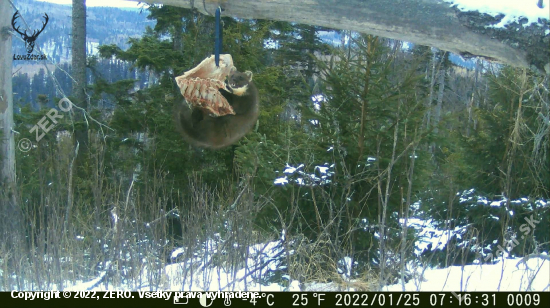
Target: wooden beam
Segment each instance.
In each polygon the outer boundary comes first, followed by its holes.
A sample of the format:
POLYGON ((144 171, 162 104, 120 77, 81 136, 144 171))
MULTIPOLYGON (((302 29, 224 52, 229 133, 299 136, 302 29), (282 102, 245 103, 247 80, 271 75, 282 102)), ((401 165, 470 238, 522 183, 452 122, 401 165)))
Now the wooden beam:
MULTIPOLYGON (((246 19, 263 19, 293 22, 354 31, 435 47, 461 55, 479 56, 499 62, 521 67, 533 67, 532 52, 513 45, 507 40, 494 39, 490 31, 479 30, 479 24, 477 31, 468 26, 472 21, 464 18, 459 18, 460 12, 448 3, 438 0, 144 0, 150 3, 159 3, 187 8, 196 8, 200 13, 212 15, 219 5, 224 9, 222 15, 246 19)), ((543 59, 544 64, 536 63, 539 69, 549 62, 543 59)))

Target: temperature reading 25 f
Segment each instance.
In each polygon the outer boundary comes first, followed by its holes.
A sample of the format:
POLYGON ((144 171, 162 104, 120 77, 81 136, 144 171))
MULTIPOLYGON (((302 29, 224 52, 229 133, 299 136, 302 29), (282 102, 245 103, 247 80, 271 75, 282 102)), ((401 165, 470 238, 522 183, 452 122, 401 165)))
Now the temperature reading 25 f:
MULTIPOLYGON (((292 295, 293 301, 293 306, 307 306, 308 304, 308 294, 294 294, 292 295)), ((317 298, 317 305, 320 306, 322 301, 324 301, 324 293, 312 293, 311 295, 315 298, 317 298)), ((312 300, 315 301, 315 299, 312 300)))

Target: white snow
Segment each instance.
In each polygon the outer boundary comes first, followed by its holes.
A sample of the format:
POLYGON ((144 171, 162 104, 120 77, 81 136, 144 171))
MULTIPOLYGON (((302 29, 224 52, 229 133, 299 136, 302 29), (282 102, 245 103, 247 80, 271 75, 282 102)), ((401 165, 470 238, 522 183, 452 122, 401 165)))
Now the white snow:
POLYGON ((287 180, 286 176, 284 177, 275 179, 274 184, 277 185, 283 185, 288 183, 288 178, 287 180))
MULTIPOLYGON (((108 262, 97 277, 88 281, 77 280, 72 282, 66 281, 64 290, 85 290, 102 291, 106 290, 181 291, 301 291, 300 283, 288 275, 283 276, 284 283, 265 282, 259 283, 260 279, 278 270, 285 270, 286 266, 282 261, 287 252, 282 249, 290 247, 289 255, 294 255, 296 245, 292 239, 288 244, 283 230, 277 240, 248 246, 247 259, 237 268, 223 263, 219 264, 219 256, 225 254, 225 241, 219 233, 215 234, 192 251, 188 251, 185 247, 175 249, 171 255, 172 261, 181 261, 154 270, 149 268, 145 259, 141 268, 133 282, 123 282, 119 285, 105 284, 102 280, 112 264, 108 262), (158 278, 157 283, 150 280, 153 276, 158 278)), ((409 261, 406 265, 408 276, 412 278, 403 284, 399 281, 395 284, 385 287, 383 291, 403 291, 403 287, 407 291, 550 291, 550 262, 545 251, 542 257, 535 256, 524 262, 522 258, 512 258, 508 252, 511 244, 502 243, 506 248, 501 255, 495 257, 488 263, 476 262, 462 266, 453 266, 446 268, 435 268, 423 265, 421 261, 409 261)), ((433 221, 412 217, 407 220, 408 226, 417 230, 417 239, 414 244, 416 256, 420 256, 423 251, 443 249, 451 237, 463 238, 469 226, 461 226, 448 230, 440 230, 433 221)), ((303 291, 355 291, 355 286, 377 286, 376 278, 358 279, 351 279, 352 269, 359 263, 348 256, 343 256, 338 262, 338 273, 343 281, 336 283, 328 283, 321 281, 310 282, 302 285, 303 291)), ((287 166, 289 176, 295 173, 303 177, 302 164, 297 167, 287 166)), ((330 173, 331 166, 314 167, 322 174, 330 173)), ((490 251, 492 246, 500 244, 496 240, 484 248, 490 251)), ((457 246, 469 245, 475 249, 475 245, 465 241, 457 246)), ((466 196, 475 190, 466 190, 460 196, 466 196)), ((377 231, 373 233, 376 238, 380 237, 377 231)), ((474 243, 477 239, 474 235, 471 239, 474 243)), ((528 203, 527 199, 517 199, 528 203)), ((546 205, 546 201, 536 201, 546 205)), ((364 225, 369 223, 363 218, 364 225)), ((487 256, 482 251, 480 256, 487 256)), ((416 208, 421 207, 417 201, 416 208)), ((52 289, 59 288, 53 284, 52 289)), ((483 204, 489 206, 488 201, 483 204)), ((401 218, 400 223, 405 223, 401 218)))
POLYGON ((528 20, 527 26, 533 23, 538 23, 539 18, 549 20, 549 0, 543 0, 543 8, 539 8, 537 5, 538 0, 457 0, 442 0, 451 4, 451 6, 455 6, 462 11, 476 11, 488 14, 494 17, 500 14, 504 15, 503 19, 497 24, 492 27, 497 28, 503 28, 507 25, 519 21, 520 18, 527 18, 528 20))
POLYGON ((311 101, 312 100, 314 105, 314 109, 318 111, 319 110, 321 109, 321 104, 327 101, 327 99, 324 95, 320 94, 319 94, 311 97, 311 101))
POLYGON ((315 169, 320 171, 322 174, 326 174, 329 168, 330 167, 322 166, 316 166, 315 169))
POLYGON ((296 167, 286 164, 285 168, 283 171, 284 174, 288 174, 283 177, 279 177, 274 180, 274 185, 284 185, 292 182, 302 186, 308 185, 309 186, 322 185, 332 183, 330 178, 335 173, 330 169, 334 169, 334 164, 330 165, 329 166, 327 162, 323 165, 314 166, 314 172, 310 173, 303 171, 305 166, 304 164, 301 164, 296 167), (314 173, 319 170, 320 175, 318 176, 314 173), (291 178, 289 181, 289 177, 291 178))
MULTIPOLYGON (((528 266, 521 262, 522 258, 513 258, 511 259, 500 259, 498 263, 492 264, 456 266, 440 269, 428 269, 415 278, 405 284, 406 291, 509 291, 548 291, 550 284, 550 262, 540 258, 534 258, 530 259, 526 262, 528 266)), ((403 291, 401 283, 386 287, 385 291, 403 291)))
POLYGON ((286 169, 282 172, 288 174, 292 174, 296 172, 299 169, 303 168, 305 166, 302 164, 297 167, 293 167, 287 164, 286 167, 286 169))
MULTIPOLYGON (((414 278, 405 283, 405 291, 548 291, 550 287, 550 262, 542 258, 534 257, 522 263, 522 258, 510 258, 506 256, 499 259, 497 263, 493 264, 454 266, 447 268, 430 268, 418 267, 413 270, 414 278)), ((227 291, 300 291, 299 282, 295 280, 289 281, 289 287, 284 287, 276 283, 272 283, 263 285, 253 281, 253 278, 263 274, 268 270, 274 270, 282 267, 275 257, 282 252, 282 241, 277 241, 255 245, 249 248, 250 257, 247 262, 247 269, 241 269, 233 273, 222 267, 207 266, 209 258, 202 258, 197 257, 185 262, 167 265, 161 273, 163 285, 154 286, 144 285, 140 290, 190 291, 214 291, 218 290, 227 291), (258 274, 250 274, 250 269, 257 268, 262 264, 267 264, 258 270, 258 274), (189 268, 199 266, 191 274, 189 268)), ((99 283, 106 272, 101 272, 98 277, 86 282, 79 281, 63 289, 72 291, 81 290, 103 291, 108 290, 127 290, 134 289, 129 286, 116 286, 99 283)), ((352 261, 348 256, 339 261, 341 268, 341 276, 351 285, 344 291, 354 291, 353 286, 355 282, 363 282, 358 280, 348 279, 352 261)), ((305 284, 305 291, 335 291, 342 290, 342 286, 332 283, 322 283, 317 282, 305 284)), ((401 282, 385 287, 383 291, 403 291, 401 282)), ((149 274, 147 268, 143 268, 141 274, 142 280, 146 281, 149 274)), ((290 276, 284 275, 287 280, 290 276)))

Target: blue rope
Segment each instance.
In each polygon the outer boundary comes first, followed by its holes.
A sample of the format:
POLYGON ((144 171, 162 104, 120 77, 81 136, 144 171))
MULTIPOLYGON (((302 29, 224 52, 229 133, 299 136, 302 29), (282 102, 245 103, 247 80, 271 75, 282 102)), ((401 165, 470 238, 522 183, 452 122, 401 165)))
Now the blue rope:
POLYGON ((221 19, 221 9, 219 6, 216 10, 215 15, 215 48, 214 52, 215 56, 215 63, 218 68, 219 66, 219 59, 220 55, 222 52, 222 26, 220 21, 221 19))

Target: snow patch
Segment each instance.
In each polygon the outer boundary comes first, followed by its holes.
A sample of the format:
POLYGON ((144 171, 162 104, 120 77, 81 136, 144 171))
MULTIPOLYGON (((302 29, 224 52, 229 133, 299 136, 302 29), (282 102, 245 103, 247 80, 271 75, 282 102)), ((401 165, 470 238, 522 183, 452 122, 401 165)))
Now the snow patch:
POLYGON ((549 0, 543 0, 543 8, 539 8, 537 5, 538 0, 526 0, 528 1, 510 0, 442 0, 463 11, 477 11, 495 17, 500 14, 504 15, 503 19, 497 24, 490 27, 495 28, 503 28, 507 25, 518 21, 522 18, 528 19, 526 26, 536 23, 543 25, 539 21, 539 19, 544 19, 549 20, 549 0))

